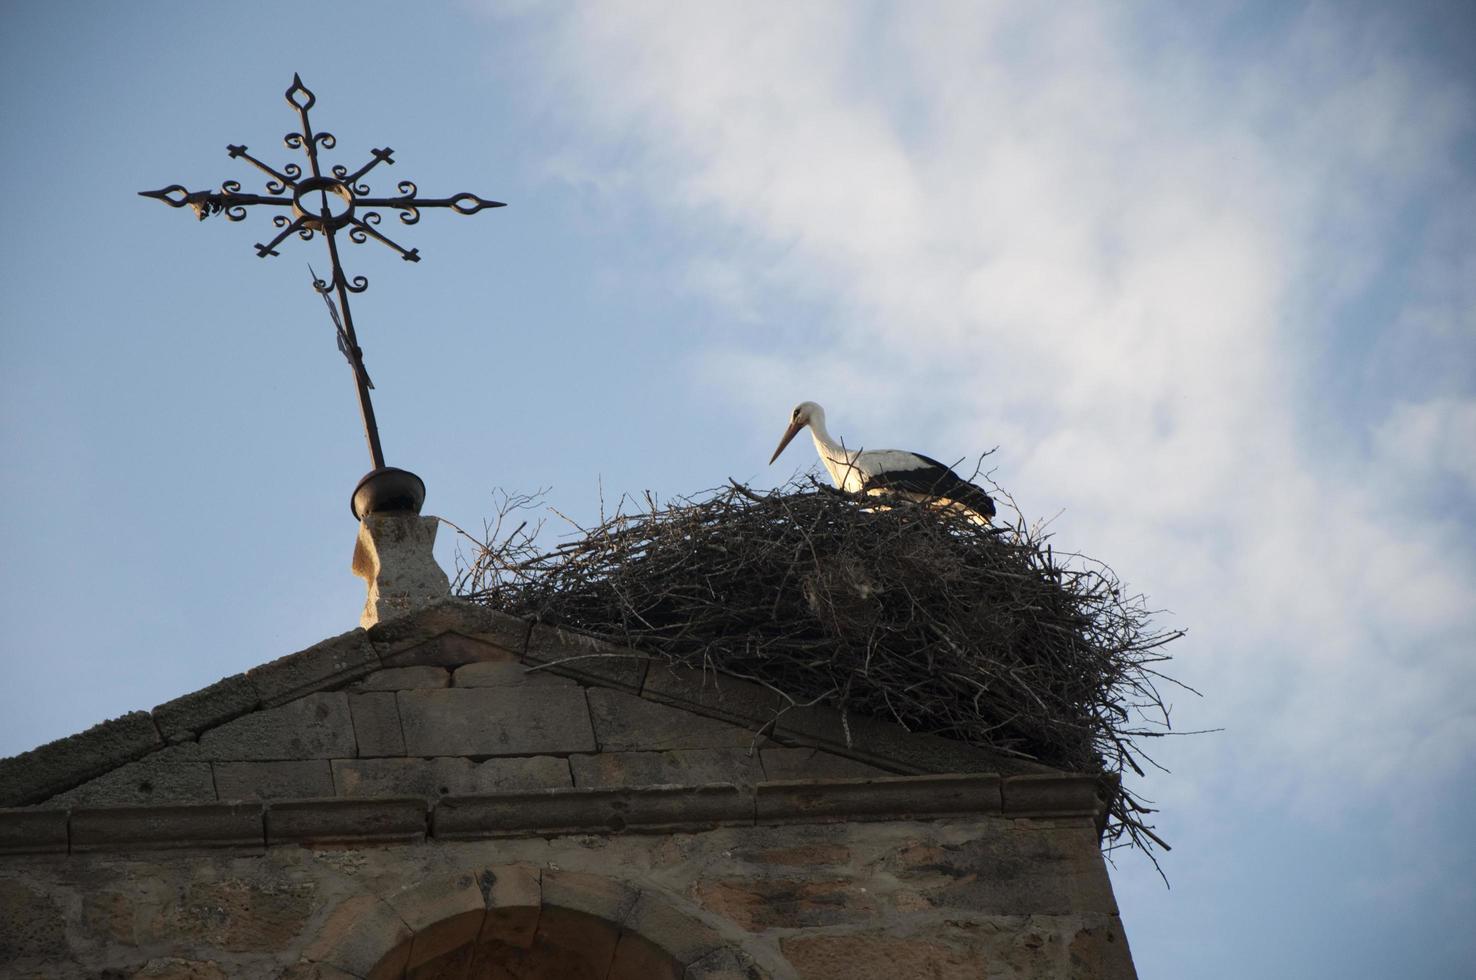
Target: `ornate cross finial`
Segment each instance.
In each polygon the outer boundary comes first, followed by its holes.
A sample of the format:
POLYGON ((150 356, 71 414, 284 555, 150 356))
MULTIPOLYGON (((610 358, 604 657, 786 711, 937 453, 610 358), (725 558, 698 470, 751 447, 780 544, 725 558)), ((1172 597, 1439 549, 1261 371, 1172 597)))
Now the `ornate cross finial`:
POLYGON ((291 162, 278 171, 247 152, 246 145, 228 145, 230 158, 242 158, 268 175, 265 195, 242 193, 239 181, 224 180, 219 191, 190 191, 178 184, 139 193, 177 208, 190 206, 200 220, 217 213, 232 221, 245 220, 249 206, 262 205, 284 209, 271 220, 280 231, 269 243, 255 245, 259 257, 279 255, 276 248, 294 233, 306 241, 319 234, 326 240, 331 264, 331 282, 314 277, 314 285, 325 297, 334 290, 343 314, 339 340, 353 369, 366 436, 374 467, 356 490, 353 507, 357 517, 376 510, 419 509, 425 488, 413 474, 385 466, 362 350, 357 343, 348 296, 368 289, 365 276, 347 277, 341 266, 336 235, 346 229, 349 240, 360 245, 371 238, 393 249, 406 261, 419 262, 419 249, 406 249, 376 229, 382 217, 374 208, 394 208, 405 226, 419 222, 422 208, 448 208, 464 216, 505 205, 468 192, 441 199, 420 199, 416 185, 408 180, 397 183, 398 197, 373 197, 362 179, 380 163, 393 165, 392 149, 372 149, 370 160, 352 174, 343 165, 333 165, 326 176, 321 169, 319 148, 332 149, 337 142, 331 132, 313 132, 307 115, 316 98, 296 74, 285 98, 299 113, 301 129, 284 136, 285 146, 305 152, 311 173, 305 177, 301 166, 291 162), (416 495, 415 484, 420 498, 408 507, 408 499, 416 495))

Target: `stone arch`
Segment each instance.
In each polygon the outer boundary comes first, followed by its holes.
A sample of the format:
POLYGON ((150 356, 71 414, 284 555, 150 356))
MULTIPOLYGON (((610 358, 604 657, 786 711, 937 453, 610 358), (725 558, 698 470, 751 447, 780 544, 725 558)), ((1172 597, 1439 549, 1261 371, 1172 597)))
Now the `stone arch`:
POLYGON ((513 975, 530 980, 608 980, 771 980, 771 974, 755 965, 734 940, 687 911, 663 893, 599 875, 542 869, 526 865, 485 866, 427 880, 388 896, 360 894, 344 901, 329 915, 306 950, 303 961, 287 976, 331 980, 472 980, 513 975))

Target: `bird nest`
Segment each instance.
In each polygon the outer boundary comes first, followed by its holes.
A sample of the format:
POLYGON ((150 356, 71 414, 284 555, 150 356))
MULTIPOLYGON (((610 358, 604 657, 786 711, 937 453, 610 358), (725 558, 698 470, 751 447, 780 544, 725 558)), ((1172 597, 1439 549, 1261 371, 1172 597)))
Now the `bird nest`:
POLYGON ((525 498, 511 500, 461 570, 456 591, 509 612, 595 635, 680 665, 749 678, 779 693, 790 706, 830 704, 849 716, 870 716, 988 749, 1001 758, 1102 776, 1107 792, 1104 846, 1168 847, 1144 820, 1153 812, 1119 777, 1151 763, 1140 742, 1168 733, 1168 710, 1156 687, 1164 646, 1182 633, 1156 629, 1142 596, 1126 596, 1110 567, 1054 550, 1042 530, 1021 524, 985 526, 960 513, 899 500, 884 505, 804 479, 764 494, 736 484, 663 506, 650 499, 636 512, 617 513, 550 552, 540 552, 526 523, 507 533, 502 529, 525 498))

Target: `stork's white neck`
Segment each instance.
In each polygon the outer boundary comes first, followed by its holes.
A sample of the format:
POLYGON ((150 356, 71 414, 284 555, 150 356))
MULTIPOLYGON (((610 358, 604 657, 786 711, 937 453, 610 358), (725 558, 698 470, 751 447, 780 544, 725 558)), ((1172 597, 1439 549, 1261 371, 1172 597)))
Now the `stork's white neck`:
POLYGON ((820 459, 839 489, 860 490, 861 475, 854 466, 860 451, 847 449, 831 437, 826 427, 824 413, 817 407, 811 414, 808 425, 820 459))

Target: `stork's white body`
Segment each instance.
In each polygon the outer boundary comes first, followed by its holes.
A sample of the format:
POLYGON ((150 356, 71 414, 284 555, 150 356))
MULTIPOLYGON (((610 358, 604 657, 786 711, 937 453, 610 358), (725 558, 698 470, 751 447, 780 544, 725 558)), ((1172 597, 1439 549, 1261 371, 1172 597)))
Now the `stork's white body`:
POLYGON ((847 448, 827 432, 824 409, 815 402, 803 402, 792 411, 790 425, 770 462, 774 461, 801 428, 808 426, 819 457, 837 487, 846 491, 896 495, 964 510, 984 523, 989 523, 995 512, 993 501, 984 491, 962 479, 944 464, 921 454, 899 450, 856 450, 847 448))

